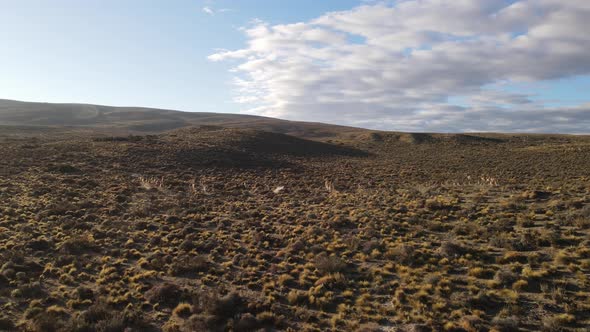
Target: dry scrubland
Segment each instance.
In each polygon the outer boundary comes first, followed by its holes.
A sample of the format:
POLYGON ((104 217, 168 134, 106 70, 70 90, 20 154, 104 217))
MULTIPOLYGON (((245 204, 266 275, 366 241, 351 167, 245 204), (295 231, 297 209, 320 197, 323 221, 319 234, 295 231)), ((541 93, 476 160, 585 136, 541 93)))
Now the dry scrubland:
POLYGON ((258 330, 337 331, 587 331, 590 323, 590 137, 557 136, 489 136, 368 133, 321 143, 259 131, 199 128, 152 136, 107 138, 48 134, 42 140, 6 135, 0 142, 0 329, 34 331, 253 331, 258 330))

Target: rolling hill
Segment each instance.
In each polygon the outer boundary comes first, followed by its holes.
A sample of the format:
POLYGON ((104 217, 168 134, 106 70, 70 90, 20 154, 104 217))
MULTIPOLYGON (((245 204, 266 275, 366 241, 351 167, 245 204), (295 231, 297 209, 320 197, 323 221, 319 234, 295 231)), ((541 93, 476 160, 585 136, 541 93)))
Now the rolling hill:
POLYGON ((186 112, 170 110, 135 107, 118 107, 84 104, 61 104, 26 102, 0 99, 0 125, 13 127, 17 126, 24 127, 22 131, 53 130, 66 127, 72 130, 88 130, 103 133, 127 133, 134 134, 157 133, 185 127, 198 126, 217 126, 229 128, 246 128, 310 138, 324 138, 336 136, 346 133, 357 133, 366 131, 362 129, 317 123, 290 121, 258 116, 199 112, 186 112))

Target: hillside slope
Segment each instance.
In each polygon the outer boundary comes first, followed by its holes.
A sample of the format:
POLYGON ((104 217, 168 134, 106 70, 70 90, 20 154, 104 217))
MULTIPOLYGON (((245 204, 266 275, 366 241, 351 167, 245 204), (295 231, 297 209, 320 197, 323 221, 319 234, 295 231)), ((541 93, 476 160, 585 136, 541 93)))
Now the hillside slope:
POLYGON ((229 128, 246 128, 286 134, 302 137, 312 137, 317 138, 338 136, 347 133, 356 133, 364 131, 363 129, 317 123, 289 121, 265 117, 246 115, 198 112, 185 112, 170 110, 134 107, 117 107, 83 104, 60 104, 25 102, 0 99, 0 125, 9 126, 32 126, 41 129, 51 127, 67 127, 81 129, 89 129, 100 132, 127 133, 157 133, 190 126, 219 126, 229 128))

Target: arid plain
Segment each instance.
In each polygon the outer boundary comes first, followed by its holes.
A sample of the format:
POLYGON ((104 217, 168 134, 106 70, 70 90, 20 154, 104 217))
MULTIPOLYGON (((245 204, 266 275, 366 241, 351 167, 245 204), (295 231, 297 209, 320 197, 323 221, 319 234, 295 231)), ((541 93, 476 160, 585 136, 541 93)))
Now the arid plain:
POLYGON ((0 330, 49 331, 380 331, 586 331, 590 326, 590 136, 465 134, 417 134, 384 132, 258 119, 249 125, 197 124, 159 132, 126 134, 105 133, 107 128, 3 126, 0 135, 0 330))

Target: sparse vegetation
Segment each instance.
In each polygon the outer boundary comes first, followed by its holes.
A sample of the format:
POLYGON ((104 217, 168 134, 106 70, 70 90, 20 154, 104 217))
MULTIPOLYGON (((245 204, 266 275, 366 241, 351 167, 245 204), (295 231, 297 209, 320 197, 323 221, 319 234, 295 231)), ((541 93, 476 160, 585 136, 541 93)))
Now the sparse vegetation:
POLYGON ((497 135, 456 137, 451 135, 373 133, 330 137, 334 144, 254 131, 210 127, 186 129, 150 136, 51 136, 41 139, 0 135, 0 309, 0 330, 47 331, 325 331, 381 331, 384 327, 406 331, 581 331, 590 328, 590 139, 586 137, 497 135))

